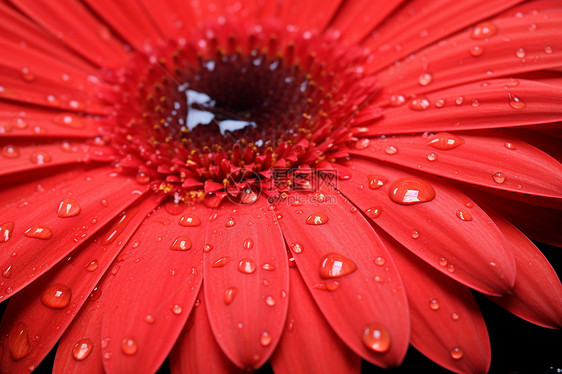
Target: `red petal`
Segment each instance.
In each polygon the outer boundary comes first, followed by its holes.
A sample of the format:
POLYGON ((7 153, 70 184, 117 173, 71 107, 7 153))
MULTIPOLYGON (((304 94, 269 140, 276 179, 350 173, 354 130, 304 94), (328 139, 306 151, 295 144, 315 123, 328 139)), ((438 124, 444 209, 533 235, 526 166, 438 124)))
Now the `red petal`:
MULTIPOLYGON (((104 366, 107 372, 155 372, 166 358, 185 324, 197 296, 202 279, 201 265, 205 226, 183 226, 179 224, 180 216, 171 215, 163 206, 145 220, 130 241, 132 245, 127 247, 120 255, 121 263, 110 288, 106 292, 105 312, 102 327, 102 335, 112 338, 102 349, 104 355, 110 354, 113 359, 104 361, 104 366), (191 241, 191 247, 185 250, 175 250, 172 246, 179 236, 187 238, 191 241), (127 339, 130 339, 130 344, 126 346, 127 339)), ((201 204, 186 209, 183 214, 201 216, 209 210, 201 204)))
POLYGON ((219 374, 222 373, 242 373, 243 371, 234 365, 224 354, 218 344, 212 331, 207 313, 208 313, 206 303, 204 299, 204 294, 201 289, 197 300, 187 323, 171 353, 170 358, 171 373, 196 373, 207 372, 219 374))
POLYGON ((1 244, 0 263, 12 267, 11 277, 4 282, 1 298, 9 297, 43 274, 102 227, 143 194, 139 189, 140 187, 135 181, 119 175, 111 174, 111 169, 100 168, 84 173, 75 179, 65 181, 51 190, 38 189, 36 193, 16 203, 4 206, 0 215, 0 222, 14 222, 13 236, 7 241, 1 244), (80 207, 80 214, 69 218, 56 216, 60 201, 66 198, 73 198, 80 207), (42 239, 29 230, 33 227, 38 227, 45 232, 51 231, 53 237, 42 239))
MULTIPOLYGON (((513 257, 506 245, 505 238, 483 210, 457 189, 432 176, 409 173, 395 167, 354 158, 352 164, 353 179, 349 181, 340 181, 338 189, 364 211, 374 207, 378 209, 378 215, 372 215, 374 222, 407 248, 435 268, 454 279, 481 292, 488 294, 501 295, 511 288, 515 280, 515 265, 513 257), (394 189, 393 184, 402 178, 411 178, 415 181, 420 180, 430 185, 435 191, 435 197, 432 201, 411 205, 404 205, 394 202, 389 198, 394 189), (367 186, 370 173, 387 178, 389 182, 376 190, 370 190, 367 186)), ((415 197, 415 189, 411 189, 410 196, 415 197)))
POLYGON ((401 136, 370 139, 368 150, 349 149, 350 153, 397 164, 448 178, 491 188, 525 194, 562 198, 562 164, 547 154, 521 140, 509 138, 493 132, 482 132, 477 135, 439 133, 430 136, 424 135, 401 136), (451 149, 445 149, 438 145, 433 146, 435 140, 451 140, 458 137, 464 143, 451 149), (389 152, 390 147, 394 147, 398 152, 389 152))
POLYGON ((126 61, 127 56, 121 44, 115 37, 107 26, 103 24, 86 8, 80 2, 67 2, 62 6, 49 1, 12 0, 11 2, 23 12, 45 29, 57 36, 59 40, 96 65, 108 67, 121 67, 126 61))
POLYGON ((502 18, 483 23, 497 31, 489 37, 480 39, 473 36, 479 25, 440 42, 418 53, 399 70, 393 68, 387 73, 392 75, 387 87, 390 91, 402 94, 420 94, 466 83, 527 72, 558 67, 562 64, 562 41, 559 37, 559 31, 562 26, 562 11, 543 11, 519 17, 502 18), (429 74, 430 80, 424 80, 422 74, 429 74))
POLYGON ((406 56, 423 47, 440 40, 444 37, 464 28, 473 23, 491 16, 522 1, 520 0, 481 0, 465 1, 452 3, 448 0, 440 0, 429 3, 424 0, 413 0, 402 7, 396 12, 368 39, 364 43, 365 47, 370 47, 377 53, 378 59, 372 65, 373 69, 384 67, 401 58, 406 56))
POLYGON ((433 361, 446 368, 455 372, 478 373, 486 373, 490 365, 491 357, 490 345, 486 326, 478 307, 470 291, 465 287, 440 273, 414 255, 380 229, 375 228, 387 247, 392 248, 392 256, 400 272, 408 298, 412 327, 412 333, 411 342, 413 346, 433 361))
MULTIPOLYGON (((4 315, 0 327, 2 334, 7 333, 15 323, 23 323, 27 326, 31 344, 29 354, 17 361, 13 361, 9 355, 3 355, 2 366, 2 372, 24 372, 29 367, 36 367, 42 359, 46 356, 62 335, 82 306, 88 299, 90 293, 129 238, 144 218, 154 207, 158 203, 151 199, 143 199, 138 205, 128 208, 125 214, 116 218, 114 223, 107 225, 93 236, 89 241, 72 253, 68 261, 61 261, 52 270, 24 289, 12 298, 4 315), (70 304, 63 308, 57 309, 48 307, 50 301, 44 298, 46 288, 53 285, 62 285, 69 288, 70 304), (127 223, 126 227, 122 227, 119 236, 119 240, 104 245, 104 239, 113 233, 118 222, 127 223), (40 339, 33 339, 36 335, 40 339)), ((4 270, 4 276, 11 275, 12 269, 4 270)), ((4 348, 8 351, 7 344, 4 348)))
POLYGON ((283 25, 295 25, 300 26, 304 29, 314 29, 320 31, 326 27, 337 10, 343 0, 309 0, 305 2, 294 0, 286 0, 281 3, 281 9, 279 17, 283 25))
POLYGON ((275 217, 272 212, 268 211, 264 203, 264 198, 255 204, 238 206, 230 204, 213 211, 206 241, 214 248, 205 256, 204 275, 205 280, 204 287, 210 322, 218 343, 229 359, 242 369, 256 368, 262 365, 268 360, 280 338, 286 315, 288 302, 287 295, 289 289, 288 266, 285 245, 275 217))
POLYGON ((278 346, 270 361, 275 373, 360 373, 361 361, 339 338, 334 332, 318 308, 296 268, 289 269, 290 277, 289 309, 287 316, 286 326, 278 346))
POLYGON ((397 107, 391 107, 383 109, 384 117, 369 128, 362 136, 368 136, 431 131, 454 131, 531 125, 556 122, 562 120, 562 100, 559 95, 560 87, 552 85, 521 79, 517 80, 509 79, 496 79, 480 83, 473 83, 427 94, 417 100, 427 100, 428 105, 422 110, 411 109, 416 107, 414 99, 408 104, 397 107))
POLYGON ((336 333, 348 347, 361 357, 382 367, 397 366, 405 356, 409 340, 409 317, 406 297, 398 273, 386 248, 363 217, 342 195, 336 194, 326 189, 317 195, 293 195, 276 206, 283 216, 280 221, 285 239, 295 254, 295 261, 306 284, 318 306, 336 333), (349 262, 356 264, 356 270, 342 277, 327 280, 321 277, 321 273, 323 261, 334 253, 346 258, 340 260, 342 268, 349 262), (391 345, 382 344, 375 348, 379 351, 368 348, 362 337, 369 339, 364 330, 375 324, 383 336, 389 337, 391 345), (307 218, 314 215, 326 215, 328 220, 318 220, 316 225, 306 224, 307 218), (373 261, 379 257, 384 259, 386 266, 377 266, 373 261))
POLYGON ((562 328, 562 286, 554 269, 536 246, 523 234, 503 217, 495 212, 488 210, 489 214, 509 241, 516 261, 517 269, 516 283, 512 291, 502 297, 490 297, 490 299, 510 312, 522 318, 538 325, 553 328, 562 328))
POLYGON ((150 0, 141 0, 142 5, 150 15, 152 19, 157 25, 161 33, 169 37, 174 36, 185 37, 186 32, 203 20, 200 20, 197 13, 200 8, 209 7, 209 2, 204 3, 207 6, 197 6, 193 7, 190 2, 179 0, 169 0, 156 3, 150 0))

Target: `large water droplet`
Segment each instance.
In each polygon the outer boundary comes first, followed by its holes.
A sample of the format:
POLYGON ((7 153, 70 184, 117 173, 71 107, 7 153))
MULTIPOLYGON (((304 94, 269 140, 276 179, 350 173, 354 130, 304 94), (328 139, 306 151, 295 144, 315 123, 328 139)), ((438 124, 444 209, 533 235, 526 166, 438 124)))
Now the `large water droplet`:
POLYGON ((348 258, 340 254, 336 253, 327 253, 322 259, 320 267, 320 277, 325 279, 332 278, 337 278, 354 272, 357 268, 356 264, 348 258))
POLYGON ((405 97, 402 95, 392 95, 389 100, 389 102, 390 106, 397 107, 404 104, 406 101, 405 97))
POLYGON ((182 305, 175 304, 171 306, 171 310, 173 314, 178 315, 180 315, 181 314, 183 310, 181 306, 182 305))
POLYGON ((387 178, 380 176, 371 174, 367 176, 369 185, 369 189, 376 190, 382 187, 388 180, 387 178))
POLYGON ((52 158, 49 154, 43 151, 34 151, 30 156, 30 161, 34 164, 38 165, 42 165, 51 162, 52 158))
POLYGON ((467 221, 472 221, 472 216, 470 213, 463 209, 459 209, 461 210, 457 210, 456 215, 460 220, 467 221))
POLYGON ((389 333, 385 328, 379 325, 372 324, 365 327, 363 331, 362 338, 364 345, 370 349, 376 352, 382 353, 388 351, 391 342, 389 333))
POLYGON ((14 361, 20 360, 27 356, 31 351, 27 327, 23 322, 17 322, 11 329, 8 335, 8 345, 10 353, 14 361))
POLYGON ((328 222, 328 217, 326 214, 322 213, 313 213, 306 219, 306 223, 310 225, 322 225, 328 222))
POLYGON ((192 245, 190 240, 188 237, 184 236, 178 236, 174 241, 170 247, 170 250, 181 251, 185 251, 190 249, 192 245))
POLYGON ((80 361, 81 361, 87 358, 91 352, 93 348, 93 344, 90 339, 85 338, 78 341, 74 346, 72 350, 72 356, 75 360, 80 361))
POLYGON ((485 39, 490 37, 496 34, 497 32, 497 27, 494 23, 490 22, 483 22, 477 25, 476 25, 472 31, 471 36, 474 39, 485 39))
POLYGON ((243 245, 244 249, 249 250, 253 248, 254 243, 253 239, 249 238, 246 238, 243 243, 243 245))
POLYGON ((0 244, 9 240, 12 234, 14 227, 14 223, 12 222, 6 222, 1 225, 0 226, 0 244))
POLYGON ((274 298, 271 296, 267 296, 264 300, 264 301, 266 305, 271 307, 275 306, 276 302, 274 298))
POLYGON ((180 218, 179 223, 181 226, 190 227, 195 227, 200 225, 201 221, 197 216, 193 215, 185 215, 180 218))
POLYGON ((67 307, 70 303, 72 293, 69 287, 59 284, 53 284, 46 288, 43 292, 41 298, 41 302, 46 306, 52 308, 59 309, 67 307))
POLYGON ((385 148, 384 152, 389 155, 394 155, 398 153, 398 147, 397 147, 393 145, 389 145, 385 148))
POLYGON ((433 78, 431 74, 427 73, 423 73, 419 76, 418 81, 421 86, 425 86, 429 85, 432 81, 433 78))
POLYGON ((269 346, 271 344, 272 338, 270 334, 266 331, 263 331, 260 337, 260 344, 265 347, 265 346, 269 346))
POLYGON ((458 347, 454 347, 451 351, 451 357, 456 360, 458 360, 462 358, 463 357, 463 353, 462 349, 458 347))
POLYGON ((233 217, 230 217, 225 220, 225 226, 228 227, 233 227, 236 223, 236 222, 233 217))
POLYGON ((496 173, 492 175, 493 180, 497 183, 499 184, 503 184, 505 182, 506 178, 505 174, 501 172, 496 172, 496 173))
POLYGON ((452 134, 446 133, 439 133, 434 135, 429 138, 426 144, 440 150, 448 150, 453 149, 465 143, 464 139, 452 134))
POLYGON ((48 228, 44 226, 32 226, 31 228, 27 229, 24 233, 25 236, 31 238, 41 239, 46 240, 51 239, 53 235, 52 231, 48 228))
POLYGON ((420 179, 414 178, 409 178, 402 178, 393 183, 389 192, 389 197, 393 202, 404 205, 411 205, 428 202, 434 199, 436 195, 434 188, 428 183, 420 179))
POLYGON ((1 155, 7 158, 16 158, 20 156, 20 154, 19 149, 15 146, 11 145, 7 145, 2 148, 1 155))
POLYGON ((379 266, 384 266, 386 262, 384 258, 379 256, 375 258, 374 263, 379 266))
POLYGON ((377 207, 372 207, 365 210, 365 213, 369 218, 374 219, 380 216, 382 209, 381 207, 375 206, 377 207))
POLYGON ((87 271, 91 272, 96 270, 97 269, 99 265, 97 260, 93 260, 87 264, 85 268, 87 271))
POLYGON ((440 307, 439 302, 435 299, 430 299, 429 305, 431 309, 435 311, 439 309, 440 307))
POLYGON ((298 242, 295 242, 290 244, 290 247, 293 252, 298 254, 302 252, 304 247, 303 246, 302 244, 298 242))
POLYGON ((226 289, 225 288, 224 297, 224 302, 226 305, 230 305, 233 301, 238 291, 239 290, 235 287, 230 287, 226 289))
POLYGON ((239 271, 246 274, 250 274, 254 273, 256 269, 256 265, 254 261, 250 259, 246 258, 243 259, 239 261, 238 267, 239 271))
POLYGON ((57 213, 58 217, 62 218, 73 217, 79 214, 81 210, 80 206, 76 200, 69 198, 62 200, 59 205, 57 213))
POLYGON ((129 337, 122 339, 121 346, 121 348, 124 354, 130 356, 136 354, 138 349, 138 344, 135 339, 129 337))
POLYGON ((507 149, 512 150, 516 150, 516 145, 510 142, 506 142, 505 144, 504 142, 504 145, 507 149))
POLYGON ((516 96, 510 93, 508 96, 510 106, 515 109, 522 109, 526 107, 526 103, 523 100, 516 96))
POLYGON ((431 104, 429 100, 427 98, 423 97, 418 97, 413 99, 412 99, 409 104, 409 108, 413 110, 420 111, 421 111, 425 110, 429 108, 431 104))
POLYGON ((517 57, 521 59, 523 59, 526 55, 526 53, 524 49, 522 48, 520 48, 515 51, 516 58, 517 57))

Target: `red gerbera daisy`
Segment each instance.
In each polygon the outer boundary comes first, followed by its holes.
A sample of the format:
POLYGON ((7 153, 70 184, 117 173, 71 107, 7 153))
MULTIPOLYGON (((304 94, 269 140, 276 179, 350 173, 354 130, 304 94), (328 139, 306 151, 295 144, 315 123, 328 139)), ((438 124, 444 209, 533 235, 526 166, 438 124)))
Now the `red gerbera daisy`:
POLYGON ((562 325, 562 286, 553 268, 531 240, 561 246, 562 185, 561 144, 562 98, 562 7, 560 1, 482 0, 293 1, 75 0, 4 0, 0 2, 0 202, 0 244, 1 268, 0 299, 9 301, 0 326, 2 372, 32 372, 58 341, 54 373, 154 373, 169 355, 171 372, 220 372, 254 370, 269 362, 275 372, 358 372, 362 359, 384 368, 400 365, 410 344, 437 364, 456 372, 487 372, 492 355, 486 325, 470 290, 478 291, 510 312, 542 327, 557 328, 562 325))

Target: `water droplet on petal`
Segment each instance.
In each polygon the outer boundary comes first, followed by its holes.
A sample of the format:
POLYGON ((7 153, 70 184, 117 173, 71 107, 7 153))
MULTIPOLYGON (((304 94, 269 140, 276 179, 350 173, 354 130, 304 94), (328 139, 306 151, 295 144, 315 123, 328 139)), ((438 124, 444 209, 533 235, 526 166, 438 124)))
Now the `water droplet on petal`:
POLYGON ((234 219, 235 218, 230 217, 225 220, 225 226, 228 227, 233 227, 236 223, 234 219))
POLYGON ((456 360, 458 360, 462 358, 463 356, 463 351, 458 347, 454 347, 451 351, 451 357, 456 360))
POLYGON ((459 106, 463 104, 464 100, 464 97, 460 96, 455 99, 455 104, 459 106))
POLYGON ((441 257, 438 261, 439 265, 443 267, 447 266, 448 262, 446 258, 441 257))
POLYGON ((81 210, 80 206, 76 200, 69 198, 62 200, 59 204, 58 210, 57 213, 58 217, 62 218, 73 217, 79 214, 81 210))
POLYGON ((374 207, 368 208, 365 212, 365 213, 369 218, 374 219, 380 216, 381 212, 382 212, 382 208, 377 206, 378 207, 374 207))
POLYGON ((31 82, 35 80, 35 78, 34 73, 33 75, 28 67, 23 67, 20 71, 20 75, 23 80, 27 82, 31 82))
POLYGON ((523 100, 516 96, 510 93, 508 96, 510 106, 515 109, 522 109, 526 107, 526 103, 523 100))
POLYGON ((93 348, 93 344, 90 339, 85 338, 87 339, 82 339, 77 342, 74 346, 72 350, 72 356, 75 360, 80 361, 81 361, 87 358, 91 352, 93 348))
POLYGON ((389 102, 390 106, 397 107, 403 105, 406 101, 405 97, 402 95, 392 95, 390 98, 389 102))
POLYGON ((434 188, 428 183, 420 179, 414 178, 402 178, 393 183, 390 189, 389 194, 390 199, 394 202, 403 205, 410 205, 428 202, 434 199, 436 194, 434 188))
POLYGON ((472 215, 465 210, 463 209, 461 209, 456 212, 456 216, 461 220, 466 221, 472 221, 472 215))
POLYGON ((222 268, 232 260, 232 258, 227 256, 228 257, 223 257, 216 260, 211 266, 213 268, 222 268))
POLYGON ((174 241, 170 247, 170 250, 181 251, 185 251, 190 249, 192 245, 192 244, 189 238, 185 236, 178 236, 174 241))
POLYGON ((3 277, 8 278, 12 277, 11 276, 12 271, 12 267, 11 265, 4 269, 4 271, 2 273, 3 277))
POLYGON ((154 323, 155 320, 153 315, 149 314, 147 314, 144 318, 144 320, 145 322, 150 324, 154 323))
POLYGON ((275 266, 271 264, 267 263, 263 265, 262 264, 262 269, 268 271, 273 271, 275 270, 275 266))
POLYGON ((210 252, 214 247, 210 244, 205 244, 203 247, 203 251, 206 253, 210 252))
POLYGON ((420 234, 418 231, 413 231, 411 235, 412 238, 415 239, 419 238, 420 234))
POLYGON ((430 308, 431 309, 435 311, 439 309, 440 307, 439 302, 435 299, 431 299, 429 304, 430 308))
POLYGON ((388 180, 387 178, 381 176, 375 175, 368 175, 367 178, 368 178, 369 188, 373 190, 376 190, 382 187, 388 180))
POLYGON ((239 290, 235 287, 230 287, 226 289, 225 288, 224 297, 224 302, 226 305, 230 305, 233 301, 238 291, 239 290))
POLYGON ((264 300, 265 304, 271 307, 275 306, 276 303, 274 298, 271 296, 267 296, 264 300))
POLYGON ((97 260, 93 260, 86 265, 85 269, 90 272, 95 271, 98 267, 99 265, 97 260))
POLYGON ((306 219, 306 223, 310 225, 322 225, 328 222, 328 217, 326 214, 322 213, 315 213, 311 215, 306 219))
POLYGON ((14 227, 14 223, 12 222, 6 222, 0 225, 0 244, 9 240, 12 234, 14 227))
POLYGON ((51 156, 47 153, 43 151, 34 151, 30 156, 30 161, 34 164, 38 165, 42 165, 51 162, 51 156))
POLYGON ((11 145, 7 145, 2 148, 1 155, 5 157, 6 158, 10 158, 10 159, 19 157, 20 155, 19 149, 15 146, 11 145))
POLYGON ((437 154, 432 152, 433 153, 429 153, 427 156, 428 161, 436 161, 438 157, 438 155, 437 154))
POLYGON ((11 355, 14 361, 20 360, 27 356, 31 352, 31 348, 29 340, 27 326, 22 322, 17 322, 11 329, 8 335, 8 344, 11 355))
POLYGON ((398 152, 398 148, 397 147, 393 145, 390 145, 385 148, 385 153, 389 155, 393 155, 397 153, 398 152))
POLYGON ((200 225, 201 223, 200 219, 197 216, 193 215, 185 215, 180 218, 179 223, 181 226, 188 227, 195 227, 200 225))
POLYGON ((433 78, 431 74, 427 73, 423 73, 419 76, 418 81, 421 86, 425 86, 429 85, 432 81, 433 78))
POLYGON ((549 45, 548 45, 544 47, 544 52, 547 54, 551 54, 552 52, 553 51, 551 46, 549 45))
POLYGON ((41 301, 45 306, 52 308, 59 309, 67 307, 70 303, 72 293, 69 287, 59 284, 53 284, 48 287, 44 290, 42 294, 41 301))
POLYGON ((254 273, 256 269, 256 265, 254 261, 250 259, 246 258, 239 261, 238 267, 239 271, 246 274, 250 274, 254 273))
POLYGON ((355 145, 355 148, 359 150, 365 149, 368 147, 369 143, 370 142, 368 138, 364 138, 358 140, 355 145))
POLYGON ((429 108, 431 104, 429 100, 427 98, 423 97, 418 97, 413 99, 412 99, 409 104, 409 108, 413 110, 420 111, 421 111, 425 110, 429 108))
POLYGON ((341 277, 354 272, 357 268, 356 264, 348 258, 340 254, 336 253, 327 253, 322 259, 320 267, 320 277, 324 279, 341 277))
POLYGON ((512 143, 508 142, 507 142, 505 143, 504 144, 504 145, 507 149, 512 150, 516 150, 516 145, 512 143))
POLYGON ((380 257, 375 258, 374 263, 379 266, 384 266, 386 262, 384 258, 379 256, 380 257))
POLYGON ((453 149, 465 143, 464 139, 452 134, 448 133, 439 133, 434 135, 429 138, 426 144, 440 150, 448 150, 453 149))
POLYGON ((290 247, 293 252, 298 254, 302 252, 304 247, 303 246, 302 244, 298 242, 295 242, 290 244, 290 247))
POLYGON ((459 314, 454 312, 454 313, 451 314, 451 319, 455 321, 459 320, 460 316, 459 318, 459 314))
POLYGON ((516 50, 515 53, 516 56, 521 59, 525 57, 526 55, 526 53, 524 49, 522 48, 520 48, 516 50))
POLYGON ((48 228, 43 226, 34 226, 24 231, 24 236, 31 238, 41 239, 46 240, 51 239, 53 235, 52 231, 48 228))
POLYGON ((249 238, 246 238, 243 243, 243 245, 244 249, 249 250, 253 248, 254 243, 253 239, 249 238))
POLYGON ((499 184, 503 184, 505 182, 506 178, 505 174, 501 172, 496 172, 496 173, 492 175, 493 180, 497 183, 499 184))
POLYGON ((474 99, 474 101, 473 99, 471 106, 475 108, 480 106, 480 104, 479 100, 474 99))
POLYGON ((183 310, 181 306, 177 304, 171 306, 171 310, 173 314, 179 315, 181 314, 183 310))
POLYGON ((440 108, 444 107, 445 105, 445 100, 441 99, 438 100, 434 103, 435 107, 440 108))
POLYGON ((135 339, 131 338, 124 338, 121 343, 121 348, 124 354, 130 356, 136 354, 138 349, 138 344, 135 339))
POLYGON ((474 39, 485 39, 491 37, 497 33, 497 27, 494 23, 490 22, 482 22, 475 26, 473 30, 472 29, 471 37, 474 39))
POLYGON ((260 344, 265 347, 265 346, 269 346, 271 343, 272 339, 270 335, 267 331, 263 331, 260 337, 260 344))
POLYGON ((362 338, 364 345, 370 349, 376 352, 382 353, 388 351, 390 344, 390 336, 388 332, 384 327, 377 325, 372 324, 365 327, 363 331, 362 338))
POLYGON ((476 57, 480 56, 484 52, 483 48, 478 45, 473 45, 470 49, 470 54, 471 56, 476 57))

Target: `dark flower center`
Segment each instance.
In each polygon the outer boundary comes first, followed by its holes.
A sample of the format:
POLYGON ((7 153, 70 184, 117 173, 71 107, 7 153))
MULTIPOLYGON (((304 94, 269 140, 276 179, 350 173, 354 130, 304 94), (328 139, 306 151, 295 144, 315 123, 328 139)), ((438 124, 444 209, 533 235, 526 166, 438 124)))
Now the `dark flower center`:
POLYGON ((337 153, 338 145, 350 140, 348 117, 374 89, 372 80, 364 77, 362 65, 368 54, 362 51, 340 45, 336 36, 321 36, 289 28, 270 27, 267 31, 260 26, 247 29, 239 25, 221 25, 198 31, 187 38, 171 41, 164 47, 154 47, 148 56, 138 53, 129 66, 114 74, 122 95, 115 105, 119 126, 107 129, 107 137, 119 154, 118 167, 137 173, 138 183, 151 183, 155 190, 172 193, 179 199, 219 201, 230 191, 255 191, 262 188, 263 182, 269 178, 267 171, 274 167, 294 168, 311 167, 326 159, 333 161, 342 156, 337 153))

